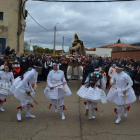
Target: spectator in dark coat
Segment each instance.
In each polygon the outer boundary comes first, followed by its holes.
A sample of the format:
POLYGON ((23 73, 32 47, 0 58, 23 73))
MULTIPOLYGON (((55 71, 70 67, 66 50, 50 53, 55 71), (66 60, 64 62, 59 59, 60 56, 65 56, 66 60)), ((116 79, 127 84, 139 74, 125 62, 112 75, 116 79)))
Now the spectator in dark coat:
POLYGON ((23 75, 27 70, 28 72, 28 69, 26 61, 24 57, 23 57, 20 63, 21 71, 20 70, 20 75, 23 75))
MULTIPOLYGON (((134 87, 135 93, 136 95, 140 95, 140 66, 138 66, 137 69, 134 74, 134 87)), ((140 98, 139 97, 139 99, 140 99, 140 98)))
POLYGON ((26 61, 27 63, 27 67, 29 68, 33 66, 33 62, 30 56, 29 56, 26 61))
POLYGON ((107 80, 106 89, 109 85, 109 74, 108 76, 109 69, 111 66, 110 62, 109 62, 104 65, 105 69, 106 76, 107 78, 107 80))
POLYGON ((10 47, 8 45, 5 51, 5 55, 8 56, 10 53, 11 55, 10 47))
POLYGON ((15 55, 15 49, 12 49, 11 51, 12 52, 10 53, 15 55))
POLYGON ((68 81, 67 76, 67 72, 68 64, 65 57, 64 57, 62 58, 61 58, 60 62, 62 62, 61 66, 60 64, 60 70, 63 70, 64 72, 65 77, 66 81, 68 81))
POLYGON ((85 82, 86 78, 87 78, 89 73, 94 72, 92 60, 93 59, 89 58, 88 59, 86 63, 86 65, 84 69, 83 84, 85 82))

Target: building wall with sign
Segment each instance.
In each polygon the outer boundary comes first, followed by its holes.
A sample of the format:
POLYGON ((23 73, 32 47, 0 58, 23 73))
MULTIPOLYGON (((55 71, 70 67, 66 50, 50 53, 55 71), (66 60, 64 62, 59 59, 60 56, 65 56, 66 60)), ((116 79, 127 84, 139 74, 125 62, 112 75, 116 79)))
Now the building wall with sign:
POLYGON ((2 47, 3 51, 9 45, 12 50, 13 48, 20 53, 22 53, 24 49, 24 31, 23 31, 25 28, 25 21, 21 15, 21 19, 20 17, 20 4, 21 0, 0 0, 0 43, 2 47), (16 34, 20 31, 20 28, 23 29, 20 35, 16 34), (4 39, 5 41, 5 46, 4 43, 4 39))

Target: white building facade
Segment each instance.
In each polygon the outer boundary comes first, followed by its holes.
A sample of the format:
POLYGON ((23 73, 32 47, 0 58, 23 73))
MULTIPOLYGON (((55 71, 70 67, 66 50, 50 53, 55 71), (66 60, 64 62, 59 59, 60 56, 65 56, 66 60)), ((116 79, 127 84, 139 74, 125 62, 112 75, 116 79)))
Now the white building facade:
POLYGON ((112 48, 96 48, 96 50, 94 51, 87 50, 89 51, 86 50, 86 54, 89 55, 97 56, 101 57, 99 56, 104 57, 111 57, 112 48))

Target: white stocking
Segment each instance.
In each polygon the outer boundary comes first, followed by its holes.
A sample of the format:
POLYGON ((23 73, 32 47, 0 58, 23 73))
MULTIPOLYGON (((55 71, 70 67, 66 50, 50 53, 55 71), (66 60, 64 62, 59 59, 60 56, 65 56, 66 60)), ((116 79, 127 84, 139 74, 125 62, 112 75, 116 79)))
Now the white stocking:
POLYGON ((86 109, 89 109, 90 101, 85 102, 88 103, 86 105, 86 109))
POLYGON ((31 104, 28 104, 27 106, 27 110, 26 117, 31 118, 35 118, 35 116, 30 114, 30 112, 31 104))
POLYGON ((6 100, 6 95, 0 95, 0 98, 3 102, 1 103, 0 104, 0 111, 4 111, 4 108, 3 110, 2 106, 4 102, 5 98, 6 100))

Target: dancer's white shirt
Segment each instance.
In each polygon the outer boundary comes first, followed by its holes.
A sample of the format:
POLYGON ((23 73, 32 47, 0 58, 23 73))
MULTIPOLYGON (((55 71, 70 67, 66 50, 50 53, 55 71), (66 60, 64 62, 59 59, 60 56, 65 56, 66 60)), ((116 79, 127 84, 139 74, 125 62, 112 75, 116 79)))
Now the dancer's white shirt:
MULTIPOLYGON (((14 80, 14 77, 12 72, 8 72, 0 71, 0 81, 1 85, 2 83, 5 84, 11 81, 11 85, 14 80), (4 82, 5 83, 3 83, 3 82, 4 82)), ((6 90, 2 89, 0 89, 0 94, 7 95, 5 96, 12 94, 12 93, 6 90)), ((9 90, 7 87, 2 87, 8 89, 9 90)))
POLYGON ((68 96, 72 94, 67 84, 63 85, 65 86, 59 84, 63 84, 65 82, 66 82, 64 74, 64 72, 60 70, 54 71, 56 70, 52 70, 48 75, 47 80, 47 85, 44 91, 44 95, 45 94, 47 98, 52 99, 60 99, 66 96, 68 96), (56 88, 53 89, 51 90, 50 87, 54 87, 56 88), (56 86, 57 86, 59 87, 55 87, 56 86), (65 87, 65 92, 64 90, 65 87), (59 86, 57 85, 61 85, 59 86))
POLYGON ((38 73, 35 69, 31 69, 33 70, 27 72, 24 74, 23 85, 26 91, 26 92, 30 92, 32 88, 34 91, 36 88, 37 81, 38 73), (34 84, 34 88, 33 85, 32 84, 34 84), (28 84, 29 82, 29 86, 28 84))

